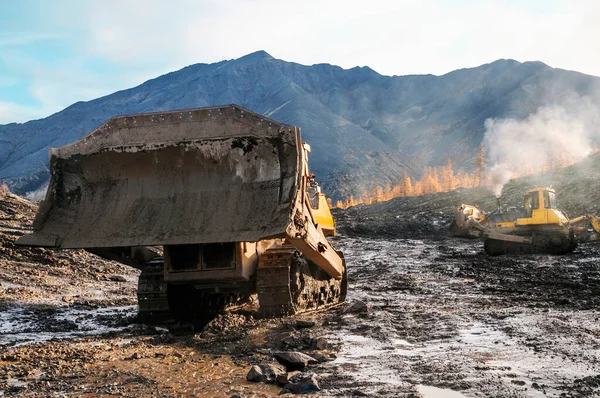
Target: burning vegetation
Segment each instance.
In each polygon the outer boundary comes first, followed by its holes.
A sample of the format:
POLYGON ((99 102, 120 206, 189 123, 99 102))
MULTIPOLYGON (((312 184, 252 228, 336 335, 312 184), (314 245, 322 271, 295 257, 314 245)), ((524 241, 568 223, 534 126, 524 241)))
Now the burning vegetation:
POLYGON ((360 197, 356 198, 352 195, 348 199, 336 201, 336 208, 346 208, 360 204, 369 204, 386 201, 394 198, 403 197, 421 196, 441 192, 446 192, 461 187, 469 188, 479 186, 481 181, 478 172, 471 173, 467 173, 461 170, 455 174, 450 160, 446 166, 436 167, 427 167, 419 180, 413 180, 406 173, 400 184, 393 186, 387 184, 383 189, 377 181, 373 185, 372 189, 363 193, 360 197))
POLYGON ((539 108, 524 118, 486 119, 485 124, 485 135, 472 161, 473 171, 469 173, 463 170, 455 172, 450 161, 445 166, 425 168, 419 180, 413 180, 407 174, 397 186, 386 185, 383 189, 377 181, 369 191, 365 192, 357 198, 351 197, 337 202, 336 207, 345 208, 360 204, 369 204, 386 201, 398 197, 418 196, 450 191, 459 188, 467 188, 486 186, 491 189, 496 197, 500 197, 504 185, 511 179, 541 173, 575 164, 589 155, 599 151, 600 133, 600 111, 593 106, 594 101, 574 94, 565 95, 555 101, 539 108))
MULTIPOLYGON (((482 144, 473 163, 475 170, 470 173, 460 170, 455 173, 450 160, 446 166, 426 168, 420 180, 413 181, 406 173, 400 184, 393 186, 387 184, 383 189, 377 181, 370 192, 364 192, 358 199, 353 196, 344 200, 338 200, 334 206, 338 208, 346 208, 361 204, 370 204, 382 202, 401 197, 413 197, 451 191, 458 188, 472 188, 482 186, 489 186, 498 198, 501 194, 502 188, 510 179, 531 175, 565 167, 575 164, 581 158, 572 156, 559 155, 556 159, 552 158, 552 162, 535 167, 531 166, 519 169, 509 166, 505 163, 497 163, 488 170, 485 158, 480 155, 485 150, 482 144)), ((600 150, 596 146, 591 153, 596 153, 600 150)))

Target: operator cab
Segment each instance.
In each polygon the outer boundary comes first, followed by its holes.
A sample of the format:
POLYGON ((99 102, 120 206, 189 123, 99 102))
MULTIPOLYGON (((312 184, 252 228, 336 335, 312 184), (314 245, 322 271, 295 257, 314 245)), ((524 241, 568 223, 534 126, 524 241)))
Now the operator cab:
POLYGON ((531 190, 525 195, 524 200, 524 207, 527 217, 532 217, 533 210, 544 209, 556 209, 557 207, 555 195, 555 191, 549 188, 536 188, 531 190))
POLYGON ((321 194, 321 189, 318 183, 316 182, 314 173, 310 173, 307 180, 307 185, 306 190, 310 206, 314 210, 319 210, 319 198, 321 194))
POLYGON ((516 219, 516 225, 530 225, 553 224, 563 225, 568 223, 568 218, 562 211, 557 208, 555 193, 553 189, 545 187, 531 189, 524 197, 524 217, 516 219))

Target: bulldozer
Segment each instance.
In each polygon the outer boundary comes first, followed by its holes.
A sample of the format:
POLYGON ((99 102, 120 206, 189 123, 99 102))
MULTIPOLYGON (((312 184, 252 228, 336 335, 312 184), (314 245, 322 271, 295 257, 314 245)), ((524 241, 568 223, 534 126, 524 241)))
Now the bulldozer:
POLYGON ((484 241, 484 249, 487 254, 492 255, 527 253, 565 254, 573 251, 579 243, 594 241, 600 239, 600 218, 592 214, 588 214, 574 218, 569 218, 566 213, 557 208, 556 195, 555 190, 547 187, 538 187, 528 191, 524 196, 522 210, 515 207, 503 208, 500 204, 500 197, 496 211, 485 213, 473 205, 463 204, 456 210, 455 217, 451 229, 451 234, 456 237, 479 238, 484 241))
POLYGON ((78 141, 50 151, 50 180, 45 199, 41 202, 33 224, 33 233, 20 237, 18 245, 68 249, 82 249, 141 270, 138 285, 139 315, 147 320, 172 313, 177 318, 203 317, 257 297, 261 313, 266 316, 280 316, 325 308, 344 301, 347 289, 346 264, 342 253, 334 249, 327 238, 336 235, 335 224, 326 199, 308 169, 309 145, 301 141, 300 128, 275 121, 236 105, 129 115, 114 117, 78 141))

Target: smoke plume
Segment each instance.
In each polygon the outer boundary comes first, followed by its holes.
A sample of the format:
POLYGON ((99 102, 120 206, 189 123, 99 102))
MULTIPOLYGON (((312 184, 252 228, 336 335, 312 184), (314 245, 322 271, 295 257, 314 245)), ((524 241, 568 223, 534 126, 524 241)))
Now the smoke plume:
POLYGON ((490 181, 494 195, 498 198, 502 197, 501 196, 502 187, 510 180, 511 176, 511 172, 506 164, 495 164, 490 170, 490 181))
POLYGON ((488 164, 495 164, 491 171, 491 183, 495 195, 499 196, 503 185, 510 179, 510 175, 520 176, 574 163, 591 153, 599 140, 600 112, 592 99, 572 94, 567 101, 540 107, 526 118, 519 120, 513 118, 503 119, 486 119, 485 124, 486 131, 484 141, 487 152, 488 164))

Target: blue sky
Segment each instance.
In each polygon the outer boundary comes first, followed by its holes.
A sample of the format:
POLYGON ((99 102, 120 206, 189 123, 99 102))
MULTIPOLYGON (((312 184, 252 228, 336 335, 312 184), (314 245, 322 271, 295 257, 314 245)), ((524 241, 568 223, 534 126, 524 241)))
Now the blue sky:
POLYGON ((593 0, 493 0, 487 1, 453 0, 308 0, 298 1, 254 0, 0 0, 0 123, 20 122, 45 117, 78 101, 86 101, 137 85, 148 79, 196 63, 207 63, 236 58, 261 48, 277 58, 304 64, 329 63, 348 68, 367 65, 380 73, 388 75, 421 74, 443 74, 455 69, 475 66, 501 58, 512 58, 520 61, 539 60, 553 66, 600 76, 600 54, 598 50, 600 2, 593 0))

